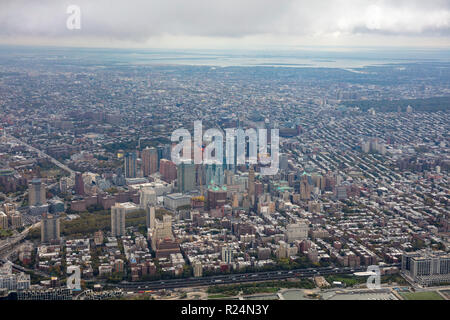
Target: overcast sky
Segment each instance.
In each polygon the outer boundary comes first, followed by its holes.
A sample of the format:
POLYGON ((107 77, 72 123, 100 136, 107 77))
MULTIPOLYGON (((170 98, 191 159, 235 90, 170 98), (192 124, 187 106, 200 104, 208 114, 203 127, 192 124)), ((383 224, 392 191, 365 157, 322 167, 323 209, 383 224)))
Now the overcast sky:
POLYGON ((450 47, 450 0, 315 0, 311 1, 299 0, 73 0, 0 0, 0 44, 24 44, 117 47, 178 48, 294 48, 298 46, 326 46, 330 47, 367 46, 450 47), (81 8, 81 30, 70 30, 66 29, 67 7, 72 3, 81 8))

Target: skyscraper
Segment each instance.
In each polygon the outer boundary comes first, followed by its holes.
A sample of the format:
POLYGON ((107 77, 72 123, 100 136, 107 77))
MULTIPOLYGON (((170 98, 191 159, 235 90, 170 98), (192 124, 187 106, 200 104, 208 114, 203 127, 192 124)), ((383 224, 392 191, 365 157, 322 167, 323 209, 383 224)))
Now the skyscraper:
POLYGON ((248 181, 248 194, 252 205, 254 204, 255 198, 255 172, 253 166, 251 166, 249 170, 248 181))
POLYGON ((314 175, 313 177, 312 175, 313 182, 315 186, 316 187, 323 191, 325 188, 325 178, 321 175, 314 175))
POLYGON ((126 209, 122 204, 118 203, 117 203, 112 207, 111 208, 111 232, 114 237, 121 236, 125 235, 125 223, 126 209))
POLYGON ((46 188, 45 184, 42 183, 41 179, 33 179, 29 185, 29 206, 37 206, 44 205, 46 201, 46 188))
POLYGON ((143 173, 146 177, 158 171, 158 152, 156 148, 148 148, 148 147, 142 151, 142 157, 143 173))
POLYGON ((77 172, 75 176, 75 185, 74 189, 76 194, 79 195, 85 195, 84 187, 84 183, 82 175, 82 173, 78 172, 77 172))
POLYGON ((148 147, 141 151, 142 165, 142 169, 144 177, 148 177, 150 174, 150 150, 148 147))
POLYGON ((254 187, 255 185, 255 199, 259 199, 257 198, 264 193, 264 184, 260 182, 255 182, 254 187))
POLYGON ((152 174, 158 172, 158 153, 157 149, 152 147, 151 149, 150 147, 150 168, 149 166, 150 174, 152 174))
POLYGON ((161 159, 160 162, 160 173, 163 180, 169 183, 170 183, 177 178, 177 168, 175 164, 171 161, 166 159, 161 159))
POLYGON ((309 183, 308 176, 306 172, 304 172, 300 180, 300 196, 302 200, 310 200, 311 196, 311 187, 309 183))
POLYGON ((148 229, 154 230, 156 226, 155 207, 149 204, 146 208, 146 225, 148 229))
POLYGON ((136 178, 137 176, 137 157, 135 152, 129 152, 124 156, 125 160, 125 177, 128 178, 136 178))
POLYGON ((46 243, 60 240, 60 221, 59 217, 55 215, 45 214, 44 213, 42 221, 41 222, 41 242, 46 243))
POLYGON ((177 178, 178 188, 179 192, 183 193, 188 192, 194 189, 195 187, 195 165, 190 163, 181 163, 177 168, 177 178))

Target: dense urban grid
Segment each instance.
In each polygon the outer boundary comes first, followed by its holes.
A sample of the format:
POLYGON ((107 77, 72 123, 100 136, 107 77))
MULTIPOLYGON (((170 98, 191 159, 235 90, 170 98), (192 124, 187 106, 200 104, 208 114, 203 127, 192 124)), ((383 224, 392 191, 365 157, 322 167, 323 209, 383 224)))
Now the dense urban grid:
POLYGON ((449 214, 450 124, 450 64, 434 62, 396 64, 350 69, 329 68, 253 66, 231 67, 132 64, 102 52, 80 57, 68 51, 46 55, 32 54, 0 55, 0 127, 0 297, 16 295, 18 299, 203 299, 259 295, 286 300, 299 291, 304 299, 333 299, 353 293, 336 290, 344 286, 374 299, 406 299, 414 292, 448 300, 450 291, 450 218, 449 214), (203 128, 278 129, 280 138, 279 170, 274 176, 261 175, 261 164, 175 164, 171 158, 171 132, 182 127, 192 132, 196 120, 202 120, 203 128), (380 266, 382 287, 377 292, 365 288, 368 266, 380 266), (80 267, 81 290, 68 289, 69 268, 80 267))

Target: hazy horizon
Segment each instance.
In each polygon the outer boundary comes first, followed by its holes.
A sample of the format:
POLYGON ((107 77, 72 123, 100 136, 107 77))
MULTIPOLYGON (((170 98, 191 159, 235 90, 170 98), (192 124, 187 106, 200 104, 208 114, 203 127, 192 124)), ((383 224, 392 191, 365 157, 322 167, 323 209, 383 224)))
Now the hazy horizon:
POLYGON ((393 64, 422 63, 432 62, 445 63, 450 62, 450 51, 446 50, 415 48, 417 49, 379 48, 346 48, 349 50, 333 50, 333 48, 307 48, 288 50, 262 50, 188 49, 138 48, 109 48, 38 46, 22 46, 0 45, 0 56, 6 55, 9 60, 12 55, 19 58, 26 56, 32 59, 37 56, 46 57, 53 56, 57 59, 62 60, 78 59, 82 57, 100 64, 105 63, 139 65, 180 65, 225 67, 236 66, 269 66, 302 68, 307 67, 317 67, 351 69, 393 64))

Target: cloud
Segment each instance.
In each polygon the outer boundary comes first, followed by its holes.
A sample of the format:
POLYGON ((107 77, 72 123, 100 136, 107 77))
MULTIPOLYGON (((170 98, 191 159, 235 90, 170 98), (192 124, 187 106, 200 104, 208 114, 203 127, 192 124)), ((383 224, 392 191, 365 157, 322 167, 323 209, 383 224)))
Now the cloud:
POLYGON ((130 0, 123 1, 101 0, 74 0, 70 1, 50 0, 35 1, 27 0, 1 0, 0 5, 0 39, 6 41, 18 38, 38 40, 45 39, 70 43, 71 39, 92 44, 96 41, 130 41, 138 43, 145 43, 164 38, 181 39, 200 38, 218 41, 222 39, 242 39, 248 37, 263 39, 306 37, 318 39, 332 37, 367 36, 371 35, 444 38, 445 42, 450 34, 450 3, 446 0, 399 0, 395 1, 381 0, 317 0, 313 1, 297 0, 130 0), (71 4, 77 4, 81 9, 81 30, 71 31, 66 29, 66 7, 71 4))

